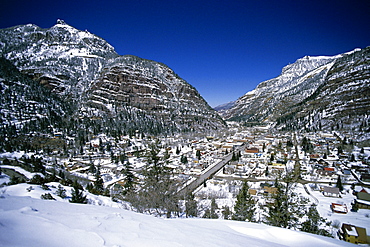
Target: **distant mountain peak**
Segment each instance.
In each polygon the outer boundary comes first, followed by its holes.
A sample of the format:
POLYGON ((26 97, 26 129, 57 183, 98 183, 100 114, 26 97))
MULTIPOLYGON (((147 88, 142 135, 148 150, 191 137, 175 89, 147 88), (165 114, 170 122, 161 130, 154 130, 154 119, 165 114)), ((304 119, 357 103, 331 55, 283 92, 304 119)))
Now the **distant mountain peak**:
POLYGON ((57 19, 57 24, 62 25, 68 25, 65 21, 61 19, 57 19))
POLYGON ((324 129, 328 130, 341 128, 350 129, 359 129, 367 125, 370 101, 370 47, 362 49, 357 48, 352 51, 332 56, 305 56, 284 67, 280 75, 275 78, 262 82, 254 89, 238 99, 233 107, 228 110, 218 112, 226 119, 244 121, 254 123, 276 122, 279 128, 287 130, 297 129, 316 130, 324 129))

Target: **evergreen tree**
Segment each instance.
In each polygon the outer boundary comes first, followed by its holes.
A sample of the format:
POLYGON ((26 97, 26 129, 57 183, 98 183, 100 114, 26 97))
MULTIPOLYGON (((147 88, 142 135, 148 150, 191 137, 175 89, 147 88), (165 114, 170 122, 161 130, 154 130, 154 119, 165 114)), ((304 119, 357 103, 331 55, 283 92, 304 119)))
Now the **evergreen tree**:
POLYGON ((37 174, 33 176, 28 183, 31 184, 35 184, 40 185, 45 183, 45 181, 43 177, 41 175, 37 174))
POLYGON ((286 145, 288 146, 286 147, 293 147, 294 145, 292 141, 290 140, 288 140, 286 145))
POLYGON ((95 192, 94 191, 94 187, 92 183, 88 183, 86 186, 86 190, 91 193, 95 192))
POLYGON ((314 149, 314 147, 309 138, 305 137, 303 137, 301 145, 302 146, 302 150, 306 152, 311 153, 314 149))
POLYGON ((71 203, 77 203, 86 204, 87 202, 86 196, 83 195, 83 193, 82 189, 79 189, 83 186, 79 185, 81 186, 76 185, 79 183, 77 182, 76 182, 73 187, 71 191, 71 195, 72 195, 70 200, 68 201, 71 203))
POLYGON ((302 223, 300 230, 305 232, 312 233, 325 236, 332 237, 332 235, 326 230, 320 227, 327 224, 327 226, 331 224, 331 222, 326 222, 326 220, 320 216, 316 208, 316 205, 312 204, 309 209, 307 213, 307 219, 306 221, 302 223))
POLYGON ((266 177, 270 175, 269 174, 268 166, 266 166, 265 173, 265 175, 266 177))
POLYGON ((196 156, 199 161, 201 157, 201 153, 200 150, 197 150, 196 152, 196 156))
POLYGON ((352 209, 350 210, 353 212, 357 212, 359 208, 357 203, 356 202, 351 204, 352 205, 352 209))
POLYGON ((95 175, 95 181, 93 183, 93 189, 92 193, 99 195, 102 195, 104 191, 104 182, 101 176, 100 169, 101 168, 97 168, 95 175))
POLYGON ((96 168, 93 162, 92 161, 90 162, 89 171, 90 173, 95 174, 97 169, 96 168))
POLYGON ((122 169, 122 173, 125 177, 125 183, 123 187, 124 187, 123 195, 125 195, 128 193, 133 191, 135 187, 135 180, 137 179, 135 175, 133 173, 133 169, 132 165, 128 162, 126 162, 126 163, 123 170, 122 169))
POLYGON ((210 208, 207 208, 204 213, 203 218, 213 219, 217 219, 218 217, 217 212, 216 214, 216 209, 218 209, 217 202, 216 204, 215 198, 212 198, 211 203, 211 204, 210 208))
POLYGON ((256 209, 255 208, 255 202, 251 195, 249 193, 249 186, 247 181, 245 181, 242 187, 237 196, 236 205, 235 203, 234 209, 234 213, 232 216, 233 221, 234 220, 243 221, 255 222, 254 215, 256 209))
POLYGON ((184 155, 182 155, 180 159, 181 163, 186 164, 188 163, 188 160, 186 156, 184 155))
POLYGON ((350 162, 355 162, 356 161, 355 156, 353 153, 351 155, 350 162))
POLYGON ((232 159, 230 160, 234 161, 237 161, 238 160, 234 152, 232 154, 232 159))
POLYGON ((55 199, 50 193, 46 193, 41 195, 41 199, 46 200, 55 200, 55 199))
POLYGON ((167 215, 167 217, 171 217, 172 213, 178 213, 179 211, 177 193, 178 187, 177 183, 172 174, 172 170, 165 166, 158 156, 159 150, 157 146, 153 145, 147 156, 147 162, 148 162, 142 170, 143 182, 135 193, 130 193, 126 195, 126 199, 140 212, 146 212, 160 216, 167 215))
POLYGON ((297 229, 299 224, 299 220, 305 215, 306 211, 305 205, 308 201, 307 199, 299 197, 293 190, 295 186, 295 179, 294 175, 289 174, 282 178, 281 178, 283 182, 279 182, 278 176, 275 181, 275 188, 277 189, 276 193, 272 193, 271 198, 272 202, 268 203, 264 206, 265 216, 265 224, 271 225, 279 227, 297 229))
POLYGON ((343 191, 344 187, 343 189, 343 185, 339 174, 337 178, 336 187, 340 190, 338 191, 343 191))
POLYGON ((340 145, 337 149, 338 150, 337 154, 339 155, 343 153, 343 149, 340 145))
POLYGON ((270 156, 270 160, 271 162, 275 159, 274 154, 275 153, 271 153, 270 156))
MULTIPOLYGON (((72 183, 71 186, 79 189, 80 190, 84 190, 82 186, 77 180, 76 178, 72 183)), ((66 186, 68 186, 67 184, 66 186)))
POLYGON ((166 149, 164 154, 164 158, 163 156, 164 160, 166 160, 170 158, 170 155, 167 149, 166 149))
POLYGON ((215 200, 215 198, 212 198, 211 203, 211 218, 216 219, 218 218, 218 216, 216 212, 216 211, 218 208, 218 206, 215 200))
POLYGON ((185 209, 186 217, 197 217, 198 214, 197 203, 194 198, 194 195, 191 193, 190 193, 186 196, 185 209))
POLYGON ((231 210, 230 210, 229 206, 224 206, 222 211, 223 217, 225 220, 229 220, 231 218, 232 214, 231 210))
POLYGON ((17 176, 13 175, 12 175, 8 184, 8 185, 12 185, 22 183, 25 181, 17 176))
POLYGON ((67 197, 66 192, 66 191, 59 183, 58 188, 55 193, 56 193, 56 195, 64 199, 65 198, 67 197))

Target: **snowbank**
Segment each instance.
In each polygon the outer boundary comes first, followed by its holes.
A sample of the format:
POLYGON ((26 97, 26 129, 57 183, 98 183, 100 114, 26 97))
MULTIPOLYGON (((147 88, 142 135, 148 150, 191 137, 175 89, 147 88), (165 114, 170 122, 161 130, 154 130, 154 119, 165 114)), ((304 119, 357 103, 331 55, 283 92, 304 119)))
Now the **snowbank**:
POLYGON ((230 246, 336 246, 355 246, 345 242, 320 236, 273 227, 260 224, 222 220, 194 219, 162 219, 117 208, 78 204, 73 204, 60 201, 49 201, 23 196, 10 196, 5 193, 0 199, 0 246, 128 246, 132 247, 139 246, 159 246, 163 247, 170 246, 204 246, 208 247, 217 246, 225 247, 230 246))

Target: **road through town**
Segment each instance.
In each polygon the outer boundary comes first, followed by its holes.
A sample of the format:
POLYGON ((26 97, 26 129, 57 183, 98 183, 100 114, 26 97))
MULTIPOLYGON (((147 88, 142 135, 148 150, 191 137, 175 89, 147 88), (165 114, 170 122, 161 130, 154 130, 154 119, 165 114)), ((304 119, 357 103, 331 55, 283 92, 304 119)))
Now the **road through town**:
POLYGON ((223 157, 222 160, 214 164, 209 166, 194 180, 187 184, 181 189, 180 189, 178 193, 181 197, 187 194, 192 192, 201 185, 208 179, 210 178, 221 169, 232 159, 233 153, 233 152, 237 152, 242 151, 245 147, 245 143, 242 144, 242 145, 238 147, 232 152, 231 152, 223 157))

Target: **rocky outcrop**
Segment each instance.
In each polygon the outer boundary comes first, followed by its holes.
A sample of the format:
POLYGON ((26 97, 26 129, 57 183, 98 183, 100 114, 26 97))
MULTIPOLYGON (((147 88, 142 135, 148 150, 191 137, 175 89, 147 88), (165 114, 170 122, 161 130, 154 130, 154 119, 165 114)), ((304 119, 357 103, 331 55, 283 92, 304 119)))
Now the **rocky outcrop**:
POLYGON ((163 64, 153 61, 143 59, 133 56, 121 56, 109 61, 102 71, 99 77, 94 83, 89 93, 88 107, 99 109, 111 115, 115 115, 123 110, 130 108, 136 111, 142 112, 155 118, 160 118, 164 126, 169 126, 175 124, 177 129, 182 130, 196 130, 217 129, 225 125, 220 117, 205 101, 199 94, 196 89, 175 74, 170 68, 163 64))

